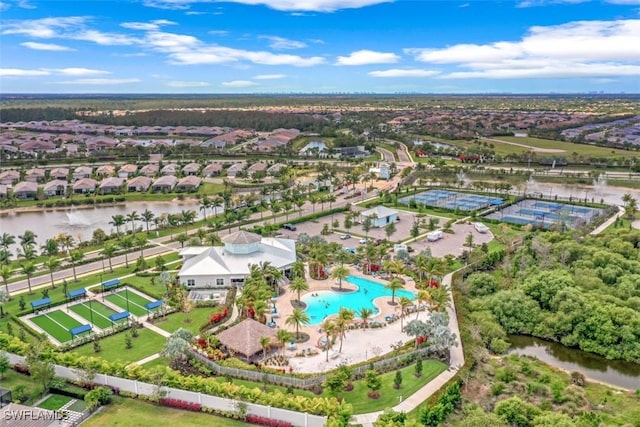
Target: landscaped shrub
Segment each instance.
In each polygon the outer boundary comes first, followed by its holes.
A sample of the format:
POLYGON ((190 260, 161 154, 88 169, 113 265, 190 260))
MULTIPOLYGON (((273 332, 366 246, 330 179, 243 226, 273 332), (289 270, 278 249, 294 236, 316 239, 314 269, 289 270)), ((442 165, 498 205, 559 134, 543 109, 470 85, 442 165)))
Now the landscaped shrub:
POLYGON ((266 417, 255 415, 247 415, 245 420, 249 423, 256 424, 263 426, 270 427, 292 427, 293 425, 292 423, 285 421, 273 419, 266 417))
POLYGON ((202 404, 196 403, 188 402, 177 399, 166 398, 162 398, 158 401, 160 405, 179 409, 191 411, 196 412, 201 412, 202 408, 202 404))

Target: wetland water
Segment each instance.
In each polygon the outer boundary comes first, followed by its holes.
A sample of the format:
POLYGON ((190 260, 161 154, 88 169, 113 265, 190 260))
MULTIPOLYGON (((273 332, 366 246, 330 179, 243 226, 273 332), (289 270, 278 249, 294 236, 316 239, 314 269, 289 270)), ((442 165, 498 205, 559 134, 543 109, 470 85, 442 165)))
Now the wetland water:
POLYGON ((569 348, 559 343, 544 340, 528 336, 519 336, 508 336, 512 345, 509 352, 520 355, 533 356, 550 365, 569 372, 574 371, 580 371, 589 379, 614 386, 632 390, 640 389, 640 365, 631 362, 608 360, 600 356, 577 349, 569 348))

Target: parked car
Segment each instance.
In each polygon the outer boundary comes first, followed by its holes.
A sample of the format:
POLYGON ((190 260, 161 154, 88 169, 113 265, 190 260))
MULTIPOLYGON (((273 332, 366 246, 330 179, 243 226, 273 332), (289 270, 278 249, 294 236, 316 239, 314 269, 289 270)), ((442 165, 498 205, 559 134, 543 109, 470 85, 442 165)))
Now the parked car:
POLYGON ((369 243, 372 239, 368 238, 361 238, 359 241, 360 244, 365 244, 369 243))
POLYGON ((340 237, 340 239, 345 240, 350 239, 352 236, 350 234, 346 233, 347 234, 342 234, 340 237))
POLYGON ((281 227, 287 230, 294 231, 295 231, 297 230, 296 226, 290 223, 285 223, 287 224, 283 224, 281 227))

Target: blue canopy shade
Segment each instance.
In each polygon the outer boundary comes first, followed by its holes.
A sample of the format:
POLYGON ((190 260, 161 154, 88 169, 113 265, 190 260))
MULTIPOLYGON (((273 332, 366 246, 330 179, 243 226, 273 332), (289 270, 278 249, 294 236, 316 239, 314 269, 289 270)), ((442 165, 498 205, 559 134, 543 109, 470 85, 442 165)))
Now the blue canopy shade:
POLYGON ((86 295, 86 289, 84 288, 80 288, 82 289, 79 289, 68 292, 68 294, 67 294, 69 298, 75 298, 86 295))
POLYGON ((118 279, 111 279, 113 280, 106 281, 102 283, 102 286, 104 289, 108 289, 116 286, 120 284, 120 280, 118 279))
POLYGON ((70 332, 72 336, 74 336, 87 332, 91 331, 92 328, 90 324, 86 324, 70 329, 69 332, 70 332))
POLYGON ((46 306, 51 304, 51 299, 47 297, 42 299, 31 302, 31 305, 34 309, 39 307, 46 306))
POLYGON ((113 322, 115 322, 122 319, 128 318, 130 315, 131 314, 127 311, 123 311, 123 312, 116 313, 111 315, 109 315, 109 319, 113 322))
POLYGON ((158 300, 149 303, 145 305, 145 307, 147 310, 151 310, 161 306, 163 303, 163 301, 162 300, 158 300))

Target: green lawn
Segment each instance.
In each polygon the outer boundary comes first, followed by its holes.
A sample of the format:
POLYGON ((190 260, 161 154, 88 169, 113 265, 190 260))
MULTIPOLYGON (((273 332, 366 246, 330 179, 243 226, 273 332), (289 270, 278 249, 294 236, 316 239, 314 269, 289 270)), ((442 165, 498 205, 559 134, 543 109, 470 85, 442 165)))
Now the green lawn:
POLYGON ((4 375, 6 375, 0 381, 0 386, 7 389, 12 390, 19 386, 24 386, 25 394, 28 398, 24 404, 30 405, 42 397, 42 388, 39 383, 33 381, 30 376, 18 373, 12 370, 8 370, 4 375))
MULTIPOLYGON (((415 364, 401 369, 403 381, 400 390, 393 389, 393 382, 395 375, 395 371, 390 372, 379 376, 382 382, 381 395, 379 399, 370 399, 367 395, 369 390, 363 381, 354 382, 354 387, 353 391, 341 393, 339 396, 344 398, 347 403, 351 403, 355 414, 372 412, 386 409, 394 406, 399 403, 399 396, 406 398, 428 383, 441 373, 447 369, 447 366, 441 362, 432 360, 423 361, 423 370, 422 375, 419 379, 414 376, 415 364)), ((328 396, 328 389, 322 394, 328 396)))
MULTIPOLYGON (((578 156, 611 158, 612 157, 634 157, 638 154, 633 151, 601 147, 587 144, 579 144, 568 142, 558 141, 529 137, 510 137, 497 137, 494 139, 526 145, 538 148, 543 148, 560 149, 565 151, 565 153, 559 153, 555 155, 566 156, 569 161, 573 158, 573 153, 577 153, 578 156)), ((511 147, 518 153, 527 150, 524 148, 505 144, 501 145, 511 147)), ((547 156, 554 155, 553 153, 538 153, 541 155, 547 156)), ((496 146, 500 143, 494 143, 496 146)))
POLYGON ((125 339, 129 332, 122 332, 100 340, 102 351, 98 353, 94 352, 92 343, 86 344, 71 351, 82 355, 98 357, 110 361, 119 360, 126 363, 136 362, 162 350, 166 341, 164 337, 148 329, 142 328, 138 330, 139 334, 138 338, 133 338, 133 347, 126 350, 125 339))
POLYGON ((222 311, 223 307, 201 307, 199 308, 194 308, 189 315, 190 322, 184 322, 187 317, 183 312, 173 313, 167 316, 165 320, 155 322, 154 325, 171 333, 175 332, 177 329, 182 328, 190 331, 195 334, 199 334, 199 329, 203 324, 207 323, 212 314, 222 311))
POLYGON ((69 329, 81 326, 79 322, 62 311, 60 310, 55 310, 39 316, 32 317, 31 321, 48 333, 61 343, 71 340, 69 329))
POLYGON ((88 302, 83 302, 70 306, 70 310, 84 318, 89 322, 92 320, 95 325, 101 329, 105 329, 112 326, 112 323, 108 316, 114 314, 116 312, 98 301, 94 301, 88 302), (93 316, 91 312, 91 311, 93 311, 93 316))
POLYGON ((53 410, 58 410, 67 403, 74 399, 70 397, 54 394, 49 396, 46 400, 37 405, 39 407, 44 409, 53 410))
POLYGON ((113 398, 113 403, 103 408, 84 422, 82 426, 91 427, 115 426, 126 427, 151 426, 155 425, 194 426, 237 427, 249 425, 245 423, 202 413, 197 413, 158 406, 135 399, 113 398))
POLYGON ((123 290, 112 294, 105 295, 105 299, 114 304, 120 307, 124 310, 127 310, 137 316, 142 316, 147 315, 147 310, 144 306, 151 301, 138 295, 136 293, 123 290), (127 302, 127 297, 128 299, 128 305, 127 302))

